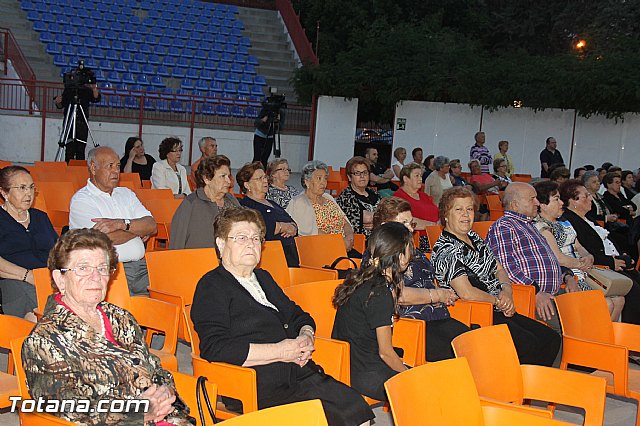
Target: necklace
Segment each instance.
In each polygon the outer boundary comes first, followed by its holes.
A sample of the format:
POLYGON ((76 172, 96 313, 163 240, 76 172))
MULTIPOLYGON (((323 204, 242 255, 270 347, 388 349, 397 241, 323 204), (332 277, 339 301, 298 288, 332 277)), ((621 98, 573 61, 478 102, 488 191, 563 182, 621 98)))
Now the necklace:
MULTIPOLYGON (((26 216, 24 220, 20 220, 16 218, 13 218, 17 221, 15 222, 21 223, 21 224, 26 222, 29 221, 30 217, 29 212, 28 210, 25 210, 26 216)), ((10 213, 7 208, 8 207, 6 206, 11 204, 7 201, 2 207, 6 212, 10 214, 10 213)), ((18 214, 20 213, 14 208, 12 209, 18 214)))

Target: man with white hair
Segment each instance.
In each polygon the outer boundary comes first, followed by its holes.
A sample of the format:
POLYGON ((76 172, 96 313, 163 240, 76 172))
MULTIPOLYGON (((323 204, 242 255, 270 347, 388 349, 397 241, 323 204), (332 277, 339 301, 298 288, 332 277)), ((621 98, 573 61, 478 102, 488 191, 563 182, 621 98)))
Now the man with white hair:
POLYGON ((195 182, 195 172, 202 159, 213 156, 217 155, 217 150, 218 146, 217 142, 215 138, 209 136, 205 136, 198 141, 198 145, 201 153, 201 157, 191 166, 191 176, 195 182))
POLYGON ((90 177, 86 186, 80 189, 72 198, 70 206, 69 224, 71 229, 84 228, 93 228, 103 232, 112 240, 118 254, 119 261, 123 263, 131 295, 146 294, 149 283, 146 263, 144 259, 145 249, 144 242, 148 237, 156 232, 157 226, 151 214, 141 203, 130 189, 119 186, 120 163, 118 155, 110 147, 98 147, 91 150, 87 156, 90 177))

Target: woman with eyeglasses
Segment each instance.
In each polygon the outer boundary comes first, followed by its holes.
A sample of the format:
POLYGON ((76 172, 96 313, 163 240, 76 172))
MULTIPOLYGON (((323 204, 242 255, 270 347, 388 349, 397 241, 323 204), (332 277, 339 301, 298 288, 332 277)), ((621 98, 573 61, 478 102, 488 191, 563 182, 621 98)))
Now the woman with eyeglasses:
POLYGON ((300 193, 300 191, 293 187, 287 184, 291 171, 287 160, 282 158, 270 161, 267 170, 267 175, 269 179, 269 186, 266 198, 271 201, 275 202, 283 208, 286 209, 291 199, 300 193))
POLYGON ((182 141, 176 137, 168 137, 161 142, 159 148, 159 155, 160 161, 153 164, 151 179, 152 188, 170 188, 175 198, 183 198, 190 194, 191 190, 187 178, 187 173, 186 168, 179 163, 182 155, 183 149, 182 141))
POLYGON ((277 240, 281 242, 286 259, 289 267, 299 267, 299 260, 294 237, 297 236, 297 226, 295 222, 283 208, 276 203, 266 199, 268 187, 267 175, 265 173, 263 165, 259 160, 255 162, 246 164, 236 173, 236 181, 245 197, 240 200, 240 205, 256 210, 261 214, 265 222, 266 228, 266 241, 277 240))
POLYGON ((374 415, 359 393, 324 373, 312 360, 315 338, 315 324, 311 316, 289 299, 267 271, 256 268, 260 260, 266 227, 261 215, 253 209, 242 207, 224 210, 214 221, 214 233, 220 265, 203 276, 196 287, 190 316, 200 340, 200 357, 212 362, 223 362, 254 369, 257 377, 257 401, 259 409, 312 399, 321 399, 330 426, 367 425, 374 415))
POLYGON ((183 200, 173 216, 170 229, 169 249, 201 248, 214 247, 215 242, 211 232, 211 227, 214 220, 225 209, 239 206, 237 199, 228 191, 232 184, 230 166, 230 161, 225 155, 217 155, 212 157, 205 157, 199 164, 195 174, 197 189, 183 200))
POLYGON ((22 360, 31 397, 37 400, 89 400, 87 410, 70 411, 62 410, 53 414, 76 424, 89 425, 140 425, 147 424, 185 426, 190 425, 184 403, 180 399, 181 409, 172 404, 178 399, 172 374, 161 367, 160 360, 150 352, 140 326, 129 312, 104 300, 110 279, 118 263, 118 255, 108 235, 94 229, 83 228, 69 231, 60 238, 51 251, 47 262, 51 275, 54 292, 47 301, 43 317, 23 343, 22 360), (105 407, 101 401, 148 400, 148 408, 145 413, 143 404, 127 412, 98 409, 105 407))
POLYGON ((343 190, 336 200, 336 201, 344 213, 354 229, 354 233, 363 234, 368 237, 373 226, 373 212, 376 206, 381 201, 379 195, 372 189, 368 187, 369 183, 370 166, 368 161, 363 157, 357 156, 350 159, 346 165, 346 171, 349 182, 349 186, 343 190))
POLYGON ((5 314, 25 318, 34 322, 37 320, 32 312, 37 305, 34 277, 31 270, 46 267, 48 254, 58 238, 46 213, 32 207, 36 195, 34 182, 28 170, 20 166, 8 166, 0 169, 0 193, 4 202, 0 211, 0 289, 2 297, 2 309, 5 314))

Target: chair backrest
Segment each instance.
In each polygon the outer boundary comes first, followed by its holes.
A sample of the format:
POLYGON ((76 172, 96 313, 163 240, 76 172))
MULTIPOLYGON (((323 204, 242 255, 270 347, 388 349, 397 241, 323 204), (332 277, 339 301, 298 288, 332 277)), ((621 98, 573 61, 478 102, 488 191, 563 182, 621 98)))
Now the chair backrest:
POLYGON ((391 408, 395 426, 412 426, 417 424, 417 419, 424 419, 425 424, 441 425, 472 426, 483 425, 483 417, 479 398, 467 360, 463 358, 457 358, 423 365, 395 375, 384 384, 391 408), (437 392, 425 394, 424 387, 426 383, 439 383, 439 388, 437 392))
MULTIPOLYGON (((20 395, 23 399, 31 399, 27 386, 25 372, 22 363, 22 347, 26 336, 14 339, 13 339, 10 344, 12 355, 12 359, 15 366, 16 375, 19 383, 20 395)), ((20 411, 19 413, 20 423, 21 426, 45 426, 68 425, 74 425, 74 423, 65 420, 52 415, 32 412, 33 413, 28 413, 20 411)))
POLYGON ((366 249, 366 236, 363 234, 354 234, 354 241, 353 248, 359 252, 363 254, 366 249))
POLYGON ((173 194, 171 190, 167 188, 162 188, 160 189, 135 189, 133 190, 136 195, 142 204, 146 206, 146 202, 149 200, 160 199, 174 199, 173 194))
POLYGON ((291 286, 284 289, 285 294, 305 311, 311 315, 316 324, 316 335, 320 337, 330 338, 334 324, 336 311, 332 304, 332 299, 336 288, 343 280, 328 280, 308 283, 291 286))
POLYGON ((407 318, 401 318, 395 322, 393 329, 392 342, 394 347, 399 347, 403 349, 404 353, 402 358, 404 363, 410 366, 415 367, 426 363, 426 350, 425 345, 426 325, 425 321, 407 318))
POLYGON ((261 259, 257 267, 267 270, 272 276, 278 285, 283 288, 291 286, 288 266, 282 245, 278 239, 273 241, 265 241, 262 246, 261 259))
POLYGON ((85 168, 85 170, 88 166, 87 161, 85 160, 71 159, 70 161, 69 159, 68 167, 77 166, 81 166, 85 168))
POLYGON ((199 337, 195 330, 193 322, 190 316, 191 309, 191 305, 183 306, 183 316, 187 327, 188 339, 191 344, 191 351, 193 355, 200 356, 200 347, 199 349, 200 342, 199 337))
POLYGON ((127 173, 124 172, 120 173, 120 181, 121 187, 123 182, 132 182, 133 184, 133 188, 139 189, 143 188, 142 187, 140 176, 138 173, 127 173))
POLYGON ((10 161, 4 160, 0 160, 0 169, 8 166, 12 165, 12 162, 10 161))
POLYGON ((164 343, 161 351, 166 353, 175 354, 177 345, 178 324, 182 313, 180 307, 173 304, 145 297, 132 297, 130 301, 128 309, 134 317, 140 326, 147 328, 147 342, 151 343, 151 334, 164 334, 164 343), (149 333, 150 330, 155 333, 149 333))
POLYGON ((317 267, 321 267, 332 264, 337 258, 347 256, 346 250, 342 236, 338 234, 322 234, 311 236, 299 236, 295 238, 300 262, 300 265, 317 267))
POLYGON ((484 327, 493 325, 493 305, 489 303, 484 302, 457 300, 454 305, 448 306, 449 313, 452 317, 468 326, 475 324, 484 327))
POLYGON ((614 331, 607 305, 602 291, 596 290, 587 291, 574 292, 556 296, 555 301, 558 311, 564 335, 604 343, 614 343, 614 331))
POLYGON ((472 228, 483 240, 486 239, 487 234, 490 227, 495 221, 479 221, 473 223, 472 228))
POLYGON ((481 396, 511 403, 522 404, 523 390, 523 380, 518 357, 508 327, 504 324, 488 327, 484 327, 464 333, 453 339, 452 344, 456 357, 466 357, 475 381, 478 392, 481 396), (496 374, 494 366, 500 365, 500 374, 496 374))
MULTIPOLYGON (((35 324, 24 319, 8 315, 0 314, 0 346, 1 348, 10 350, 11 346, 11 340, 22 337, 26 337, 32 330, 35 324)), ((14 373, 14 365, 12 357, 9 355, 7 365, 7 373, 12 374, 14 373)))
POLYGON ((313 361, 322 367, 325 373, 331 376, 337 380, 349 386, 350 386, 350 346, 348 342, 320 337, 316 337, 314 345, 315 349, 313 356, 313 361))
POLYGON ((37 308, 40 313, 44 313, 44 309, 48 298, 53 292, 53 288, 51 282, 51 277, 50 272, 48 268, 39 268, 32 270, 33 275, 35 284, 37 301, 37 308))
POLYGON ((426 227, 425 231, 426 231, 429 242, 430 247, 433 248, 433 247, 439 238, 443 230, 443 226, 439 225, 431 225, 426 227))
POLYGON ((500 218, 504 213, 504 208, 501 200, 498 195, 490 195, 486 195, 486 199, 490 213, 490 221, 494 221, 500 218))
POLYGON ((512 289, 514 305, 518 313, 533 319, 536 319, 536 310, 535 287, 533 286, 512 283, 512 289))
POLYGON ((286 425, 307 426, 326 426, 328 425, 321 401, 316 399, 273 407, 250 413, 225 421, 231 426, 277 425, 275 424, 286 425))
POLYGON ((44 196, 47 208, 47 210, 57 210, 66 212, 70 212, 70 205, 71 199, 75 193, 75 188, 74 183, 71 181, 38 181, 36 184, 36 189, 38 193, 38 196, 44 196))
MULTIPOLYGON (((196 390, 197 378, 193 376, 175 371, 171 371, 176 387, 177 393, 183 400, 190 409, 190 415, 196 419, 197 426, 213 425, 214 421, 210 416, 203 397, 201 397, 201 405, 204 413, 205 425, 201 424, 200 418, 198 410, 196 390)), ((215 415, 216 408, 217 386, 211 380, 206 380, 205 385, 215 415)))
POLYGON ((185 304, 189 305, 193 302, 193 297, 197 283, 205 274, 219 265, 215 250, 211 248, 201 248, 199 249, 189 249, 147 252, 145 256, 149 276, 150 288, 167 292, 182 297, 185 304))
POLYGON ((42 170, 53 171, 57 173, 63 174, 66 172, 67 166, 66 162, 44 161, 35 161, 34 166, 35 170, 42 170))

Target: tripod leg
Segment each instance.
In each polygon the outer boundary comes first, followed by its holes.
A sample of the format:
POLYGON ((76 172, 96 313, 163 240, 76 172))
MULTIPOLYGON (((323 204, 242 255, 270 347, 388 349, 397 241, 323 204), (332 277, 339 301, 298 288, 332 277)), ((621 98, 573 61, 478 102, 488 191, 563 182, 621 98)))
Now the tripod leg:
POLYGON ((55 161, 62 161, 64 157, 63 158, 63 153, 65 153, 67 143, 69 136, 72 132, 72 125, 74 128, 75 120, 75 112, 74 108, 70 105, 67 109, 67 113, 63 122, 63 126, 60 138, 58 142, 59 147, 55 157, 55 161))
MULTIPOLYGON (((92 142, 94 147, 99 147, 100 145, 96 143, 92 133, 89 126, 87 117, 86 116, 83 108, 82 105, 79 105, 79 109, 81 113, 88 132, 88 136, 89 136, 92 142)), ((88 139, 84 142, 88 144, 88 139)))

